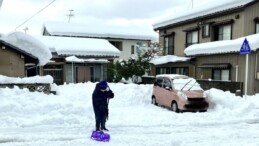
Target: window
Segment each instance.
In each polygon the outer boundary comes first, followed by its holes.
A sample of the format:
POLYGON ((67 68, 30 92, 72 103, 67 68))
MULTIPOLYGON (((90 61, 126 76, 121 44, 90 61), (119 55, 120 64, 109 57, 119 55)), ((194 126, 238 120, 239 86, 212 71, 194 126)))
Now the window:
POLYGON ((193 44, 198 44, 198 31, 189 31, 191 32, 187 32, 186 35, 186 47, 187 47, 193 44))
POLYGON ((117 41, 110 41, 111 44, 119 50, 122 51, 123 50, 122 43, 123 42, 117 41))
POLYGON ((203 38, 211 36, 210 35, 210 25, 208 24, 204 24, 202 27, 202 36, 203 38))
POLYGON ((174 53, 174 39, 173 35, 169 35, 171 36, 165 36, 164 39, 164 52, 165 56, 166 54, 170 54, 173 55, 174 53))
POLYGON ((188 75, 189 73, 188 67, 170 67, 172 68, 168 67, 158 67, 160 68, 156 68, 156 75, 161 74, 177 74, 188 75))
POLYGON ((156 75, 161 74, 170 74, 170 68, 168 67, 162 67, 160 68, 156 68, 156 75))
POLYGON ((162 86, 163 79, 161 78, 157 78, 156 82, 156 86, 157 84, 159 87, 163 87, 162 86))
POLYGON ((135 54, 135 46, 133 44, 131 47, 131 54, 135 54))
POLYGON ((231 24, 227 24, 229 25, 222 25, 215 27, 215 40, 231 40, 231 24))
POLYGON ((172 67, 171 70, 171 74, 175 74, 188 75, 189 71, 188 73, 188 67, 172 67))
POLYGON ((226 81, 230 80, 229 69, 221 69, 223 70, 217 69, 213 69, 212 72, 212 79, 215 80, 219 80, 226 81))
POLYGON ((259 22, 256 22, 256 30, 255 28, 257 34, 258 32, 259 34, 259 22))
POLYGON ((172 89, 171 83, 169 79, 164 79, 164 88, 167 89, 172 89))

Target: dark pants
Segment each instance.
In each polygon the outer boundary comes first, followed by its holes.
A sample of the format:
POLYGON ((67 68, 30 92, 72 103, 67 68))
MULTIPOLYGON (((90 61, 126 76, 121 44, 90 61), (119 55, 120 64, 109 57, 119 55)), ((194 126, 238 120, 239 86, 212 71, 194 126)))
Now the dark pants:
POLYGON ((94 108, 95 117, 96 123, 96 130, 100 130, 100 128, 103 129, 105 128, 106 116, 106 111, 101 110, 97 108, 94 108))

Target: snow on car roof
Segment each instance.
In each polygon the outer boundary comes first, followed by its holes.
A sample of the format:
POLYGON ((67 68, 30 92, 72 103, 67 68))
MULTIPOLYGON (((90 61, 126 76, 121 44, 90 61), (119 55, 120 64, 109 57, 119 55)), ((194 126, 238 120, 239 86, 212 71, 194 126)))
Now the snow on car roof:
POLYGON ((157 77, 167 77, 171 79, 173 79, 174 88, 177 90, 203 90, 200 86, 200 85, 196 80, 196 79, 183 75, 177 74, 161 74, 156 76, 157 77))
POLYGON ((156 75, 156 77, 167 77, 172 79, 183 78, 190 78, 188 76, 177 74, 159 74, 161 75, 156 75))

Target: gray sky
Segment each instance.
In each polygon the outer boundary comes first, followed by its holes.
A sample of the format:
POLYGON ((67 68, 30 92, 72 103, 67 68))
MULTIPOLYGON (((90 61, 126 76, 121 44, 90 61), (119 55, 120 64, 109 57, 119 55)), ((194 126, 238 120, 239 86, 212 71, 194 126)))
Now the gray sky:
MULTIPOLYGON (((74 18, 73 16, 70 21, 74 23, 105 23, 115 25, 147 25, 151 26, 156 22, 163 19, 176 15, 184 11, 192 10, 192 0, 56 0, 50 5, 45 9, 36 15, 35 14, 47 5, 54 0, 4 0, 0 9, 0 33, 8 33, 13 31, 17 28, 16 31, 24 31, 25 28, 28 28, 27 33, 30 34, 40 34, 44 22, 53 21, 68 22, 68 18, 69 10, 73 9, 74 18), (18 28, 17 27, 34 15, 34 17, 24 24, 18 28)), ((197 7, 209 5, 218 0, 193 0, 193 7, 197 7)))

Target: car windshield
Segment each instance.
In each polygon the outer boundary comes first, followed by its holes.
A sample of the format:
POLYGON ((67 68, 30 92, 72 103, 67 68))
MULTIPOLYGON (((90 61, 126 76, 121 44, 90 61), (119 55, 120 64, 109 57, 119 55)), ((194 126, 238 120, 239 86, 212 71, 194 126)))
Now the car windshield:
POLYGON ((200 86, 195 79, 191 78, 186 78, 184 79, 173 79, 174 88, 177 90, 185 90, 183 91, 192 90, 203 90, 200 86))

